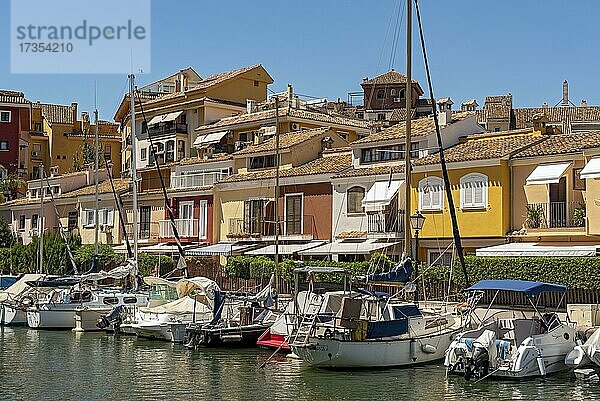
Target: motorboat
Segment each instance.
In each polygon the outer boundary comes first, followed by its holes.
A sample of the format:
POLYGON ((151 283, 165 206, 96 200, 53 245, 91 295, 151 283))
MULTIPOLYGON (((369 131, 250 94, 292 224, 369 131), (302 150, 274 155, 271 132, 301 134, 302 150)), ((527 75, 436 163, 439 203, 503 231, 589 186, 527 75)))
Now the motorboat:
POLYGON ((205 323, 212 320, 214 307, 215 297, 220 291, 219 287, 214 281, 204 277, 196 277, 188 279, 183 279, 178 282, 176 287, 180 299, 154 307, 138 307, 133 323, 121 325, 123 329, 130 328, 139 337, 164 340, 174 342, 183 342, 187 325, 192 322, 205 323))
POLYGON ((565 357, 565 364, 571 367, 577 368, 593 363, 600 366, 600 329, 595 328, 595 331, 587 338, 583 344, 575 346, 571 352, 565 357))
POLYGON ((486 377, 520 379, 543 376, 563 371, 569 368, 565 363, 565 358, 574 347, 579 345, 576 331, 572 324, 563 323, 556 312, 541 314, 537 306, 541 295, 550 292, 562 294, 561 300, 557 306, 558 310, 567 287, 561 285, 519 280, 482 280, 465 291, 471 295, 471 305, 476 304, 486 292, 493 292, 492 301, 481 319, 474 314, 474 308, 471 312, 472 317, 479 320, 477 327, 462 332, 456 336, 446 351, 444 363, 449 374, 459 374, 468 379, 482 379, 486 377), (511 310, 492 310, 493 303, 501 291, 523 294, 534 312, 511 310))

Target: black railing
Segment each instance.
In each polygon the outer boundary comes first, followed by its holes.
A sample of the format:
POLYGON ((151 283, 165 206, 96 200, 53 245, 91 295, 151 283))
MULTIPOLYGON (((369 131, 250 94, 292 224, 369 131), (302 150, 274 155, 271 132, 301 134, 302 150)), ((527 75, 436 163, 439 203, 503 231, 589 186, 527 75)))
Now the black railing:
MULTIPOLYGON (((231 237, 251 237, 274 236, 276 223, 273 217, 259 217, 255 218, 230 218, 228 236, 231 237)), ((280 219, 279 224, 279 234, 282 236, 293 236, 297 235, 308 236, 312 236, 316 235, 316 228, 314 215, 304 215, 294 218, 290 218, 286 220, 280 219)))
POLYGON ((176 133, 187 133, 187 124, 180 123, 174 124, 170 124, 166 123, 168 124, 160 125, 157 127, 149 127, 147 132, 151 135, 162 135, 176 133))
POLYGON ((571 227, 585 227, 585 206, 577 202, 549 202, 547 203, 533 203, 527 205, 527 214, 525 224, 526 228, 533 229, 560 228, 571 227))

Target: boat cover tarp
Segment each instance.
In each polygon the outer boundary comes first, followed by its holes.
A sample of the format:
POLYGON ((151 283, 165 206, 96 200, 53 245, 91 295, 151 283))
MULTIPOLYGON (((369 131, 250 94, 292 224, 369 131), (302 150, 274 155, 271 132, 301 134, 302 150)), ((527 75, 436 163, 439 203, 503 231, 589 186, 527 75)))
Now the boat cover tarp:
POLYGON ((369 254, 375 251, 395 246, 399 242, 381 242, 377 239, 367 239, 363 241, 347 240, 337 240, 334 242, 326 244, 302 251, 301 250, 298 255, 305 256, 339 254, 369 254))
POLYGON ((411 260, 408 258, 403 261, 397 263, 389 272, 381 273, 374 274, 367 276, 368 281, 381 282, 396 282, 405 283, 409 281, 411 274, 412 276, 413 269, 411 260))
POLYGON ((154 313, 159 314, 163 313, 174 314, 190 314, 194 313, 194 306, 196 314, 208 313, 212 313, 212 308, 199 300, 189 296, 184 297, 165 304, 154 307, 140 307, 139 310, 144 313, 154 313))
POLYGON ((152 276, 147 276, 143 278, 144 283, 148 285, 165 285, 171 287, 176 287, 176 286, 178 282, 168 280, 160 277, 152 276))
POLYGON ((19 296, 26 291, 30 289, 30 287, 27 282, 37 281, 42 279, 46 276, 42 274, 25 274, 18 280, 12 285, 5 290, 0 291, 0 302, 12 299, 19 296))
POLYGON ((98 281, 106 279, 122 279, 126 277, 131 274, 135 274, 136 270, 137 270, 133 261, 129 260, 126 264, 117 267, 107 272, 103 270, 98 272, 91 273, 82 275, 76 278, 86 281, 98 281))
POLYGON ((179 296, 183 297, 190 294, 194 291, 198 293, 204 294, 212 300, 216 291, 220 291, 220 289, 216 282, 208 278, 204 277, 194 277, 187 279, 182 279, 177 283, 176 288, 179 296))
POLYGON ((408 333, 408 318, 401 318, 403 319, 398 319, 386 321, 377 321, 369 322, 367 328, 367 332, 366 339, 374 339, 386 337, 391 337, 400 335, 408 333))
POLYGON ((394 313, 394 317, 397 319, 409 317, 419 317, 423 315, 417 306, 413 304, 406 304, 402 305, 393 306, 392 309, 394 313))
POLYGON ((518 280, 482 280, 468 288, 464 291, 471 291, 500 290, 524 293, 528 297, 540 295, 541 293, 548 292, 557 292, 562 293, 566 292, 566 287, 561 285, 538 282, 518 280))

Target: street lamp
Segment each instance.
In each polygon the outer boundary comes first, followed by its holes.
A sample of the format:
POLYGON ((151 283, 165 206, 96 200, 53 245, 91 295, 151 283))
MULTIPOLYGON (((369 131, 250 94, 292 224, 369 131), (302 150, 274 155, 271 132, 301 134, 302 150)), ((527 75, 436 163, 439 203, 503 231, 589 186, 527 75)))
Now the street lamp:
MULTIPOLYGON (((410 223, 412 228, 415 232, 415 252, 414 257, 415 273, 415 277, 419 277, 418 262, 418 252, 419 248, 418 241, 418 236, 419 232, 422 228, 425 220, 425 216, 423 216, 418 210, 416 213, 410 216, 410 223)), ((415 302, 418 302, 419 298, 419 285, 417 281, 416 285, 415 296, 415 302)))

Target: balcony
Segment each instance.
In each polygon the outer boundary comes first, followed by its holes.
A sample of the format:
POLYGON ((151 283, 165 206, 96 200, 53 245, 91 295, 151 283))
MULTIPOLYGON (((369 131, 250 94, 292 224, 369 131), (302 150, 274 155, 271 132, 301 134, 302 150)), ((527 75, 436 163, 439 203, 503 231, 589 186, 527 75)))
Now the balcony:
MULTIPOLYGON (((178 234, 180 238, 198 238, 199 234, 199 219, 175 219, 175 226, 177 230, 178 234)), ((162 238, 174 238, 173 227, 170 220, 159 220, 159 236, 162 240, 162 238)))
POLYGON ((527 205, 527 215, 525 221, 525 227, 529 229, 542 229, 565 228, 570 228, 585 227, 586 221, 586 216, 585 205, 578 202, 549 202, 547 203, 533 203, 527 205))
POLYGON ((173 175, 171 178, 171 186, 173 189, 194 188, 198 187, 211 186, 216 182, 224 178, 228 175, 227 173, 215 172, 207 172, 205 173, 199 173, 179 175, 173 175))
MULTIPOLYGON (((229 223, 228 238, 237 239, 244 239, 251 238, 263 240, 274 240, 276 223, 273 218, 252 218, 248 219, 240 218, 230 218, 229 223)), ((303 215, 293 219, 279 220, 279 228, 280 238, 285 239, 312 240, 315 236, 316 232, 315 218, 311 215, 303 215)))
MULTIPOLYGON (((159 222, 140 222, 138 225, 138 240, 148 242, 158 241, 159 235, 159 222)), ((126 227, 127 235, 129 240, 133 240, 133 223, 126 223, 126 227)))
POLYGON ((157 127, 148 127, 148 134, 152 136, 158 136, 171 134, 182 133, 187 133, 188 128, 186 124, 179 123, 175 124, 166 123, 157 127))
POLYGON ((401 210, 396 213, 389 213, 381 212, 367 215, 367 220, 368 234, 372 234, 377 236, 382 235, 386 235, 402 233, 404 232, 404 211, 401 210))

